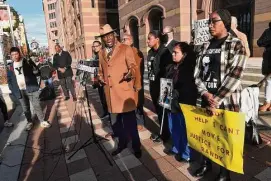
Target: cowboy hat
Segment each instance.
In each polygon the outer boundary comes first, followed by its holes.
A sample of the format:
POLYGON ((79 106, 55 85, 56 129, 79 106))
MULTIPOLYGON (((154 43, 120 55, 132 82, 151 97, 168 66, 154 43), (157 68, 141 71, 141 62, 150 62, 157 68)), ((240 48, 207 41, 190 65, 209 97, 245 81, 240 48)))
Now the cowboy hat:
POLYGON ((118 29, 112 29, 112 27, 108 24, 106 24, 100 28, 100 35, 97 37, 102 37, 106 35, 116 31, 118 29))

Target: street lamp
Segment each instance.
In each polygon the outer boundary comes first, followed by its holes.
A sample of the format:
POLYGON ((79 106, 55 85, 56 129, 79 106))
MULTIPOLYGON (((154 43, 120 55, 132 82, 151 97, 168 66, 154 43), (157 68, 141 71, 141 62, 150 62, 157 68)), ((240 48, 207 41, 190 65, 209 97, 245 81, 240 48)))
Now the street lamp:
POLYGON ((9 19, 10 29, 12 40, 13 47, 14 46, 16 46, 14 37, 13 26, 11 16, 10 6, 9 5, 4 3, 6 0, 0 0, 0 7, 3 7, 7 8, 9 19))

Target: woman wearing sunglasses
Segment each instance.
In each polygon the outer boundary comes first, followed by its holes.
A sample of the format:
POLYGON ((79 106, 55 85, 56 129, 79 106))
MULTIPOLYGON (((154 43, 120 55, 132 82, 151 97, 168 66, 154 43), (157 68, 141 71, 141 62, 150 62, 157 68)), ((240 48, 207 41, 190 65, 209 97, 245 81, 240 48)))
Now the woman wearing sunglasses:
MULTIPOLYGON (((241 40, 235 37, 229 33, 231 25, 231 15, 227 10, 221 9, 216 11, 215 11, 210 15, 209 24, 209 30, 213 38, 203 45, 198 58, 194 74, 197 87, 200 96, 199 101, 201 106, 207 109, 210 115, 214 114, 216 108, 237 112, 240 110, 240 97, 242 89, 241 84, 241 80, 248 56, 246 55, 245 48, 242 44, 241 40)), ((204 176, 212 168, 212 164, 210 160, 204 157, 200 168, 195 172, 195 176, 198 177, 204 176)), ((230 172, 222 166, 220 168, 220 174, 217 176, 216 181, 230 181, 230 172)))

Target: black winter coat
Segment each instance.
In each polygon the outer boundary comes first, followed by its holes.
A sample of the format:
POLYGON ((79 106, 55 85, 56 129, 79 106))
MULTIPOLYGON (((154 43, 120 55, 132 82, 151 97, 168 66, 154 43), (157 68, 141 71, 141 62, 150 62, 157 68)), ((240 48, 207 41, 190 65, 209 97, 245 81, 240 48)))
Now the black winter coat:
POLYGON ((168 48, 167 49, 164 45, 160 45, 160 47, 156 50, 153 49, 153 48, 148 51, 147 61, 148 71, 148 76, 151 81, 154 81, 158 83, 159 85, 160 79, 160 78, 164 78, 166 74, 166 67, 171 64, 173 64, 172 56, 168 48), (155 79, 156 80, 152 80, 150 77, 152 76, 152 74, 155 79))
POLYGON ((73 76, 73 72, 71 67, 72 59, 69 53, 65 51, 62 51, 61 55, 57 54, 54 55, 53 62, 53 67, 57 70, 58 78, 61 79, 68 77, 72 77, 73 76), (66 71, 63 73, 62 74, 59 70, 58 72, 58 68, 66 68, 66 71))
POLYGON ((271 73, 271 28, 268 29, 267 28, 258 40, 257 43, 259 47, 264 47, 265 49, 263 53, 262 71, 262 74, 265 75, 266 75, 271 73))
POLYGON ((172 97, 171 112, 173 113, 177 113, 181 112, 181 111, 179 103, 181 103, 191 105, 196 105, 197 95, 197 88, 195 84, 194 76, 193 75, 196 62, 196 57, 194 53, 193 55, 189 55, 185 57, 182 63, 177 64, 175 63, 167 67, 168 72, 167 70, 166 78, 171 79, 173 79, 173 86, 172 97))

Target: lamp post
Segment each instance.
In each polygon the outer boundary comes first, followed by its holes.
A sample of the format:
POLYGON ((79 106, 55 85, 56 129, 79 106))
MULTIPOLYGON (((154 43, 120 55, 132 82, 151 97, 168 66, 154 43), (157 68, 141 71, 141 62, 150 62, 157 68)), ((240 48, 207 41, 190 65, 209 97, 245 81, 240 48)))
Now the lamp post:
POLYGON ((9 5, 4 3, 6 0, 0 0, 0 7, 4 7, 7 8, 9 19, 10 29, 12 41, 13 46, 17 46, 16 45, 14 37, 13 26, 11 16, 10 6, 9 5))

